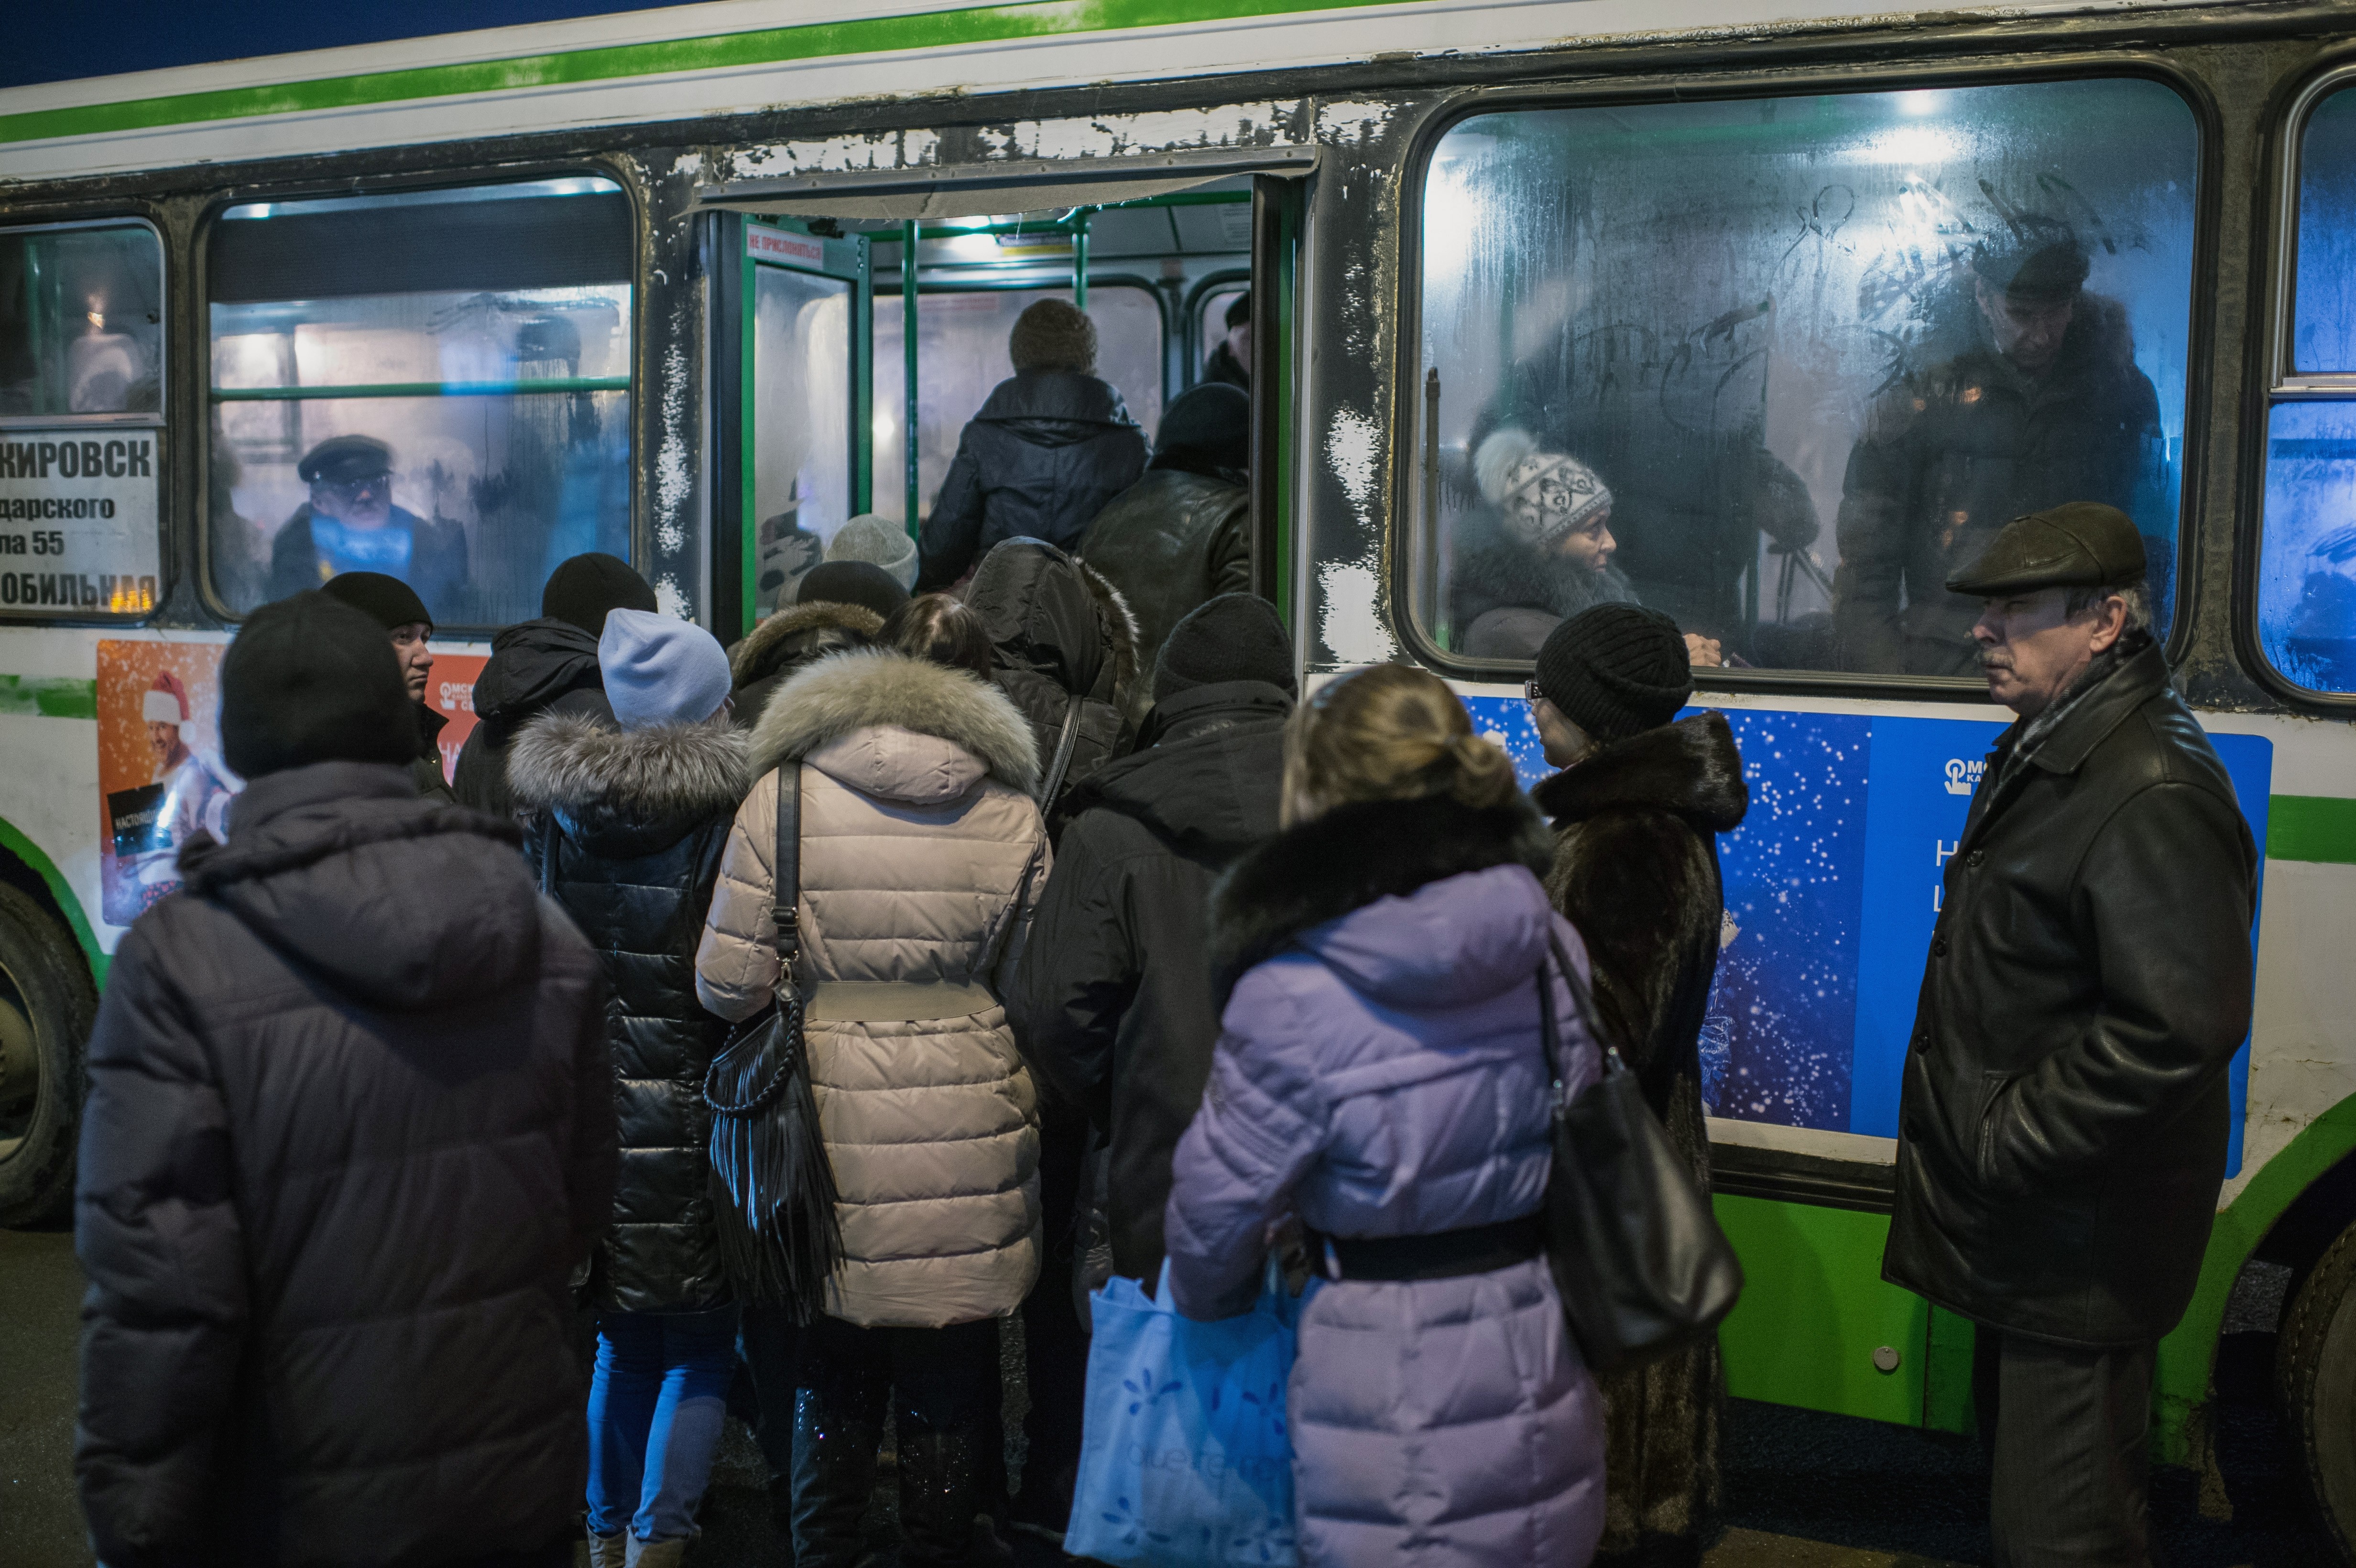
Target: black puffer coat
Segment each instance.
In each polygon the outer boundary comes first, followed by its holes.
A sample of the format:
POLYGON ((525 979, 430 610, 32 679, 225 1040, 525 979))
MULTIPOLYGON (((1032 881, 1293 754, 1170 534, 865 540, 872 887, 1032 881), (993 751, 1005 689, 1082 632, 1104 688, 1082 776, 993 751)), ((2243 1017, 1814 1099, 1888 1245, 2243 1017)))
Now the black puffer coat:
POLYGON ((948 587, 1001 540, 1021 537, 1041 539, 1066 549, 1075 549, 1088 525, 1109 500, 1135 483, 1146 467, 1149 443, 1115 388, 1094 376, 1070 371, 1023 371, 999 384, 961 434, 959 446, 919 539, 918 592, 948 587))
POLYGON ((569 1534, 586 1472, 568 1276, 611 1213, 615 1135, 597 961, 562 914, 538 896, 509 826, 419 799, 405 766, 333 762, 258 777, 235 804, 226 846, 199 836, 181 855, 185 889, 143 915, 116 955, 92 1039, 77 1189, 77 1252, 87 1276, 75 1469, 98 1557, 118 1568, 220 1563, 262 1568, 402 1568, 539 1547, 569 1534))
POLYGON ((2036 1339, 2091 1348, 2153 1342, 2175 1327, 2190 1298, 2214 1215, 2228 1140, 2228 1064, 2251 1026, 2256 855, 2229 776, 2193 715, 2171 689, 2161 649, 2144 643, 2079 695, 2023 755, 2014 757, 2027 726, 2008 728, 1990 757, 1944 880, 1902 1082, 1895 1207, 1883 1276, 1978 1323, 2036 1339))
POLYGON ((1009 1005, 1033 1065, 1109 1136, 1108 1215, 1115 1272, 1151 1282, 1158 1276, 1173 1148, 1200 1105, 1220 1027, 1206 954, 1209 888, 1231 860, 1277 831, 1284 725, 1293 703, 1278 687, 1246 681, 1199 687, 1157 705, 1149 722, 1149 748, 1108 765, 1065 796, 1070 816, 1009 1005))
MULTIPOLYGON (((1038 740, 1042 781, 1049 781, 1068 721, 1074 739, 1060 788, 1069 788, 1131 749, 1145 683, 1140 677, 1136 625, 1120 593, 1102 576, 1052 545, 1024 538, 994 549, 975 578, 967 597, 994 645, 992 678, 1023 712, 1038 740)), ((1062 823, 1052 799, 1044 800, 1052 834, 1062 823)))
POLYGON ((883 624, 883 617, 865 606, 820 601, 783 609, 763 620, 729 649, 734 720, 741 729, 751 730, 771 694, 798 671, 829 654, 871 645, 883 624))
POLYGON ((603 960, 610 987, 606 1015, 622 1160, 614 1211, 594 1280, 599 1304, 623 1312, 689 1311, 727 1296, 708 1194, 709 1113, 701 1093, 703 1076, 731 1027, 699 1005, 693 966, 731 824, 751 781, 746 738, 724 720, 623 731, 590 720, 546 715, 527 725, 512 748, 509 773, 519 808, 532 813, 524 848, 542 887, 563 906, 603 960))
POLYGON ((1087 563, 1120 589, 1139 624, 1138 667, 1149 672, 1162 644, 1181 618, 1213 597, 1251 589, 1250 495, 1244 486, 1198 473, 1158 466, 1111 502, 1089 527, 1080 551, 1087 563))
POLYGON ((568 621, 548 617, 506 627, 493 638, 493 652, 475 685, 472 701, 479 721, 464 744, 453 772, 453 787, 460 804, 496 816, 511 817, 516 809, 508 777, 508 747, 523 725, 546 711, 612 721, 612 711, 603 691, 596 636, 568 621))

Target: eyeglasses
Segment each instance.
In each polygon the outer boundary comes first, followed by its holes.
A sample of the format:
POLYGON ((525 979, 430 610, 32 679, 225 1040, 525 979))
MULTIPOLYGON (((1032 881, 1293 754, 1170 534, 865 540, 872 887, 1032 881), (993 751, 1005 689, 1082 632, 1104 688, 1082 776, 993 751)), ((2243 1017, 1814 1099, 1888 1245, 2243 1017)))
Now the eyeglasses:
POLYGON ((1536 677, 1525 680, 1524 694, 1526 702, 1534 704, 1545 697, 1536 677))
POLYGON ((327 492, 348 503, 356 500, 364 493, 385 494, 389 492, 391 476, 389 473, 381 472, 347 481, 314 481, 314 488, 327 492))

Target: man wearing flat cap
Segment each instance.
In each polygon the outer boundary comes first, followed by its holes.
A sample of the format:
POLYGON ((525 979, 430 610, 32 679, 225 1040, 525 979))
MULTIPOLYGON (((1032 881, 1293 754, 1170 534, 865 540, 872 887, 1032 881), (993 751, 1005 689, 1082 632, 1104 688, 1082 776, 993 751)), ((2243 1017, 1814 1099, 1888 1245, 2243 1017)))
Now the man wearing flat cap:
POLYGON ((2065 224, 2023 216, 2011 234, 1982 243, 1972 253, 1970 283, 1978 346, 1897 383, 1876 402, 1848 461, 1837 525, 1835 624, 1843 667, 1865 673, 1960 676, 1976 673, 1972 603, 1944 590, 1944 581, 1981 554, 2012 517, 2072 500, 2096 500, 2125 510, 2158 539, 2172 539, 2175 511, 2153 384, 2134 363, 2131 328, 2121 303, 2083 290, 2090 259, 2065 224))
POLYGON ((1981 1432, 1993 1452, 1992 1528, 1997 1566, 2148 1563, 2145 1462, 2155 1344, 2180 1319, 2193 1290, 2224 1171, 2229 1126, 2228 1063, 2250 1028, 2256 851, 2227 773, 2170 679, 2151 629, 2143 543, 2125 513, 2081 501, 2015 518, 1945 587, 1980 605, 1973 632, 1991 698, 2019 715, 1990 753, 1944 882, 1903 1073, 1895 1202, 1883 1276, 1978 1324, 1975 1386, 1981 1432))
POLYGON ((427 520, 392 503, 393 452, 385 443, 365 435, 348 434, 329 438, 314 446, 297 464, 297 476, 309 485, 309 501, 297 508, 273 539, 268 593, 273 601, 318 587, 340 572, 362 571, 384 574, 408 584, 433 612, 446 619, 464 619, 457 608, 469 577, 466 539, 458 524, 441 518, 427 520))

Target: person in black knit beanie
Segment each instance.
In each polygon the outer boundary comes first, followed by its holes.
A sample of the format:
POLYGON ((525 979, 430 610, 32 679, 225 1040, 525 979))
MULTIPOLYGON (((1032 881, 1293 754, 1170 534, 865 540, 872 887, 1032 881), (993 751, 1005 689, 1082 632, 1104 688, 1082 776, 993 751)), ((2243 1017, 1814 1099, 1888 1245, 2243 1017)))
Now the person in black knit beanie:
MULTIPOLYGON (((1688 656, 1682 632, 1668 615, 1627 602, 1596 605, 1554 627, 1537 656, 1532 690, 1595 745, 1608 744, 1669 721, 1693 690, 1688 656)), ((1541 736, 1547 741, 1548 760, 1562 765, 1572 759, 1554 755, 1558 744, 1541 720, 1541 736)))
POLYGON ((282 771, 327 761, 383 763, 406 767, 418 752, 415 709, 391 645, 377 620, 315 589, 264 605, 247 619, 222 660, 220 720, 224 762, 247 781, 282 771))
POLYGON ((1272 607, 1253 594, 1239 592, 1218 595, 1183 616, 1162 645, 1153 666, 1151 690, 1156 704, 1199 687, 1235 681, 1258 681, 1276 687, 1289 696, 1297 694, 1291 644, 1272 607))

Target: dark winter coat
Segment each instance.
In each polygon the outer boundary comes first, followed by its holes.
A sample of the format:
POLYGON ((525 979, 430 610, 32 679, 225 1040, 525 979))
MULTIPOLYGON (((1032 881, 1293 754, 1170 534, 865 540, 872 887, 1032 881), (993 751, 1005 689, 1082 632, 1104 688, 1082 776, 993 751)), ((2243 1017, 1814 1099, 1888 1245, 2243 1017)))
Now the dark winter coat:
POLYGON ((1945 875, 1901 1087, 1895 1204, 1883 1276, 1967 1318, 2032 1338, 2088 1348, 2152 1342, 2175 1327, 2190 1297, 2213 1218, 2229 1137, 2227 1066, 2251 1026, 2255 851, 2228 775, 2195 718, 2172 690, 2159 647, 2144 643, 2079 695, 2018 758, 2024 723, 1999 736, 1945 875))
POLYGON ((1207 953, 1206 906, 1212 881, 1237 855, 1277 832, 1284 724, 1292 702, 1278 687, 1239 681, 1196 688, 1156 706, 1146 749, 1110 764, 1066 795, 1069 817, 1011 1006, 1028 1059, 1109 1138, 1108 1213, 1114 1271, 1150 1283, 1158 1278, 1173 1151, 1201 1101, 1219 1029, 1207 953))
POLYGON ((1945 591, 1945 579, 1979 557, 2004 525, 2017 516, 2069 501, 2099 501, 2120 507, 2148 530, 2165 533, 2175 508, 2168 489, 2156 391, 2136 363, 2127 319, 2117 301, 2085 294, 2046 375, 2032 380, 1990 347, 1969 351, 1884 394, 1872 409, 1865 433, 1851 452, 1837 519, 1837 630, 1846 667, 1867 672, 1946 675, 1976 674, 1976 649, 1971 633, 1979 601, 1945 591))
MULTIPOLYGON (((992 679, 1023 714, 1037 739, 1043 791, 1055 787, 1048 782, 1068 721, 1075 737, 1060 787, 1077 784, 1130 750, 1137 734, 1134 708, 1146 683, 1140 679, 1137 627, 1120 593, 1102 575, 1052 546, 1026 539, 996 551, 987 571, 978 573, 968 596, 994 647, 992 679)), ((1061 821, 1053 800, 1044 800, 1052 832, 1059 832, 1061 821)))
POLYGON ((622 731, 594 720, 551 714, 527 724, 512 748, 509 773, 519 806, 533 813, 525 848, 543 888, 562 905, 603 960, 610 988, 606 1015, 621 1159, 615 1207, 594 1280, 601 1305, 627 1312, 688 1310, 715 1304, 727 1296, 708 1194, 710 1117, 701 1093, 703 1076, 731 1027, 697 1001, 694 965, 730 827, 752 780, 745 738, 723 720, 622 731))
MULTIPOLYGON (((460 624, 472 618, 467 544, 462 526, 446 518, 427 519, 394 506, 386 528, 405 529, 412 535, 412 553, 405 568, 391 572, 412 587, 435 621, 460 624)), ((271 602, 319 587, 326 579, 312 532, 312 507, 307 501, 297 507, 273 539, 267 595, 271 602)))
POLYGON ((455 805, 458 801, 444 773, 439 737, 448 721, 445 716, 426 704, 419 703, 416 717, 420 741, 419 754, 410 767, 420 796, 440 804, 455 805))
MULTIPOLYGON (((1215 970, 1232 978, 1207 1093, 1176 1151, 1165 1224, 1173 1304, 1197 1318, 1238 1310, 1256 1292, 1268 1223, 1290 1211, 1314 1231, 1343 1237, 1415 1236, 1510 1221, 1538 1210, 1550 1168, 1548 1073, 1539 1035, 1541 999, 1562 1019, 1563 1086, 1574 1095, 1595 1078, 1599 1054, 1548 955, 1550 936, 1584 969, 1580 936, 1550 909, 1537 873, 1549 864, 1549 837, 1523 798, 1481 812, 1444 798, 1347 805, 1282 833, 1245 855, 1220 880, 1210 916, 1215 970)), ((1570 1337, 1546 1260, 1536 1257, 1482 1274, 1395 1283, 1320 1280, 1303 1297, 1287 1404, 1304 1563, 1455 1568, 1587 1563, 1602 1523, 1602 1424, 1594 1385, 1570 1337)))
POLYGON ((1008 539, 1030 537, 1072 550, 1100 509, 1143 474, 1148 457, 1147 440, 1115 388, 1094 376, 1070 371, 1022 371, 998 385, 961 434, 958 449, 919 538, 918 592, 944 588, 957 581, 994 546, 1008 539))
POLYGON ((1137 618, 1139 631, 1138 667, 1150 671, 1160 648, 1179 620, 1212 597, 1251 589, 1250 494, 1244 486, 1198 473, 1157 467, 1112 501, 1096 518, 1080 547, 1081 557, 1119 590, 1137 618))
MULTIPOLYGON (((1536 785, 1531 797, 1558 830, 1547 889, 1552 904, 1581 932, 1590 959, 1596 1010, 1694 1174, 1707 1190, 1709 1163, 1697 1045, 1720 946, 1723 904, 1716 836, 1740 827, 1749 805, 1741 759, 1723 714, 1701 712, 1610 744, 1536 785)), ((1713 1536, 1722 1491, 1717 1447, 1725 1391, 1715 1340, 1604 1379, 1607 1448, 1604 1552, 1659 1552, 1665 1537, 1699 1551, 1713 1536)))
POLYGON ((1450 597, 1456 651, 1468 656, 1531 661, 1555 624, 1602 602, 1636 602, 1636 593, 1615 565, 1599 573, 1580 570, 1560 558, 1544 554, 1511 536, 1494 509, 1483 506, 1458 524, 1452 540, 1450 597))
POLYGON ((116 955, 91 1040, 77 1189, 77 1253, 86 1275, 76 1469, 97 1556, 118 1568, 218 1563, 284 1568, 427 1564, 543 1545, 570 1532, 586 1472, 568 1275, 606 1222, 613 1199, 615 1131, 596 959, 559 910, 539 897, 509 825, 419 800, 402 766, 329 762, 256 778, 235 804, 226 846, 200 836, 181 855, 184 889, 141 917, 116 955))
POLYGON ((595 635, 564 620, 548 617, 504 628, 493 638, 493 652, 474 686, 473 701, 478 722, 462 747, 453 773, 453 786, 460 804, 498 817, 512 817, 516 809, 508 777, 508 750, 516 733, 533 718, 549 711, 613 722, 612 709, 604 694, 595 635))
POLYGON ((734 722, 742 729, 753 729, 771 693, 798 671, 830 653, 871 645, 883 626, 883 617, 863 605, 815 601, 785 608, 761 621, 730 649, 734 722))

